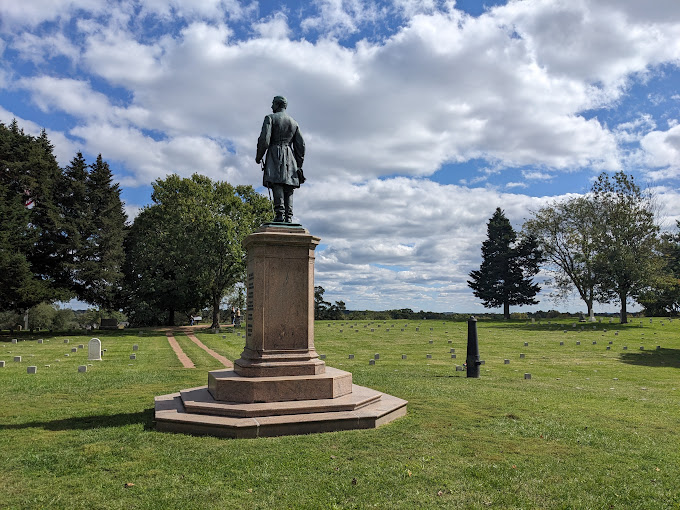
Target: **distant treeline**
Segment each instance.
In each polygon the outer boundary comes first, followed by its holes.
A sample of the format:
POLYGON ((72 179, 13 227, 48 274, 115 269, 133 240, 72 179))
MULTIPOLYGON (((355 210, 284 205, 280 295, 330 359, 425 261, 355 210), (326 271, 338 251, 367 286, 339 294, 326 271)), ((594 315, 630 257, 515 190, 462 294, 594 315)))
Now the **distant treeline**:
MULTIPOLYGON (((504 320, 504 315, 500 313, 462 313, 448 312, 416 311, 408 309, 400 309, 379 311, 365 310, 342 310, 342 315, 337 315, 333 317, 324 317, 328 320, 429 320, 457 321, 466 321, 472 316, 479 320, 498 321, 504 320)), ((535 312, 515 313, 510 314, 510 320, 551 319, 578 319, 585 315, 579 312, 575 313, 561 312, 554 310, 544 311, 540 310, 535 312)), ((597 314, 600 317, 618 317, 618 312, 597 314)), ((632 313, 631 318, 644 315, 632 313)))

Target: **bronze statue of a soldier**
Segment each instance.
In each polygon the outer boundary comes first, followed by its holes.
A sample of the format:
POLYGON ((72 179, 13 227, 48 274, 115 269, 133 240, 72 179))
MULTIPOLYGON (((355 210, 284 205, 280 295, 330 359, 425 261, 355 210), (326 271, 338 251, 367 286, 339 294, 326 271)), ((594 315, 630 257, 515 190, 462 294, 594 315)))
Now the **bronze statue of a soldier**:
POLYGON ((257 146, 256 162, 261 163, 266 153, 263 165, 263 185, 272 190, 274 204, 275 222, 281 222, 292 223, 293 211, 293 192, 295 188, 299 188, 304 179, 302 168, 305 152, 305 145, 297 123, 286 111, 287 101, 283 96, 275 96, 272 103, 272 114, 266 116, 263 123, 257 146))

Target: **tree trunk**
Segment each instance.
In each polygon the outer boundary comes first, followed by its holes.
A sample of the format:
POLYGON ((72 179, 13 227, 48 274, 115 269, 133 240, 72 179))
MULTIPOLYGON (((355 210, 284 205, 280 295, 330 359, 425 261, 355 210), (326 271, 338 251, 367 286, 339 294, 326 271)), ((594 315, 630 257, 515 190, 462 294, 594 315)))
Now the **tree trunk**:
POLYGON ((211 329, 219 329, 220 326, 219 321, 219 314, 220 310, 219 308, 221 297, 217 292, 213 292, 212 299, 213 311, 213 315, 211 329))
POLYGON ((174 308, 170 307, 168 311, 168 326, 173 326, 175 325, 174 320, 175 312, 174 308))
POLYGON ((627 316, 626 301, 627 295, 623 295, 619 297, 621 301, 620 322, 621 324, 625 324, 629 321, 627 321, 627 316))
POLYGON ((509 303, 505 301, 504 306, 504 317, 505 319, 509 319, 510 317, 509 307, 509 303))

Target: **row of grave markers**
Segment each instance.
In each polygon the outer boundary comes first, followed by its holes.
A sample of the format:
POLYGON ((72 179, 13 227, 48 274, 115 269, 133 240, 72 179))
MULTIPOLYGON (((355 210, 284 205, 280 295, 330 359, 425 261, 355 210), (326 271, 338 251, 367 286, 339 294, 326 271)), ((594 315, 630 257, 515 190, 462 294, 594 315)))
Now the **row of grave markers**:
MULTIPOLYGON (((103 353, 107 351, 107 349, 101 349, 101 340, 97 338, 92 338, 88 343, 88 361, 101 361, 103 353)), ((37 366, 27 366, 27 374, 37 374, 37 366)), ((87 372, 87 366, 94 366, 91 364, 78 366, 78 372, 87 372)), ((80 349, 84 349, 84 344, 80 344, 76 347, 71 348, 71 353, 75 353, 80 349)), ((22 362, 22 356, 14 356, 13 361, 16 362, 22 362)), ((4 360, 0 360, 0 368, 5 367, 6 363, 4 360)), ((133 344, 133 351, 138 351, 139 347, 138 344, 133 344)), ((131 360, 136 360, 136 354, 134 353, 129 356, 131 360)), ((37 344, 44 344, 44 339, 38 339, 37 344)), ((12 339, 12 344, 16 344, 18 343, 17 339, 12 339)), ((67 344, 71 341, 68 339, 64 339, 64 344, 67 344)), ((71 354, 67 353, 63 355, 68 358, 71 354)), ((50 365, 44 365, 49 369, 50 365)))

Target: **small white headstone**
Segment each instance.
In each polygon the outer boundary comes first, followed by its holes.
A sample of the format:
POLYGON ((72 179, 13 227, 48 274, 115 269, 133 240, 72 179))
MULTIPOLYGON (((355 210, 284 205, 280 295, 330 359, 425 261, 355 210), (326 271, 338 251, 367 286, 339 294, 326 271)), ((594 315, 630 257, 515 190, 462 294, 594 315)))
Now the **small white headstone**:
POLYGON ((43 344, 44 340, 43 342, 43 339, 38 339, 37 342, 39 344, 43 344))
POLYGON ((87 372, 87 366, 85 365, 80 365, 82 366, 78 366, 78 372, 87 372))
POLYGON ((525 359, 525 354, 523 353, 520 354, 520 359, 525 359))
POLYGON ((138 351, 139 346, 137 345, 139 344, 133 344, 133 351, 138 351))
POLYGON ((36 374, 37 372, 37 366, 28 366, 27 369, 27 373, 30 374, 36 374))
POLYGON ((18 340, 16 339, 12 339, 11 342, 13 344, 17 344, 18 342, 18 340))
POLYGON ((376 360, 373 359, 369 360, 369 365, 375 365, 375 361, 376 360))
POLYGON ((450 348, 450 353, 455 353, 455 348, 450 348))
POLYGON ((77 352, 78 349, 74 347, 75 348, 71 348, 71 352, 77 352))
POLYGON ((528 342, 524 342, 524 346, 527 347, 529 345, 528 342))
POLYGON ((623 350, 627 350, 627 346, 623 346, 623 350))
POLYGON ((374 355, 374 359, 376 360, 380 359, 380 357, 379 353, 377 353, 374 355))
POLYGON ((78 349, 82 349, 84 348, 84 344, 79 344, 78 347, 78 349))
POLYGON ((608 345, 606 348, 606 350, 610 350, 611 348, 612 347, 608 345))
POLYGON ((68 357, 70 357, 70 355, 71 354, 67 353, 63 356, 68 357))
POLYGON ((348 359, 354 359, 354 354, 349 354, 348 359))
POLYGON ((452 340, 449 339, 448 342, 450 345, 452 342, 452 340))
POLYGON ((4 360, 0 360, 0 368, 5 367, 5 362, 4 360))
POLYGON ((67 344, 69 343, 69 339, 64 339, 64 343, 67 344))
POLYGON ((457 355, 455 354, 451 354, 451 359, 456 359, 457 355))
POLYGON ((456 365, 456 371, 462 371, 464 370, 462 366, 456 365))
POLYGON ((660 350, 661 348, 660 344, 659 346, 656 347, 656 350, 660 350))
POLYGON ((562 346, 564 345, 564 342, 562 341, 561 340, 559 345, 562 346))
POLYGON ((136 354, 130 354, 129 359, 134 360, 136 359, 136 354))
POLYGON ((22 358, 21 356, 14 356, 14 362, 21 362, 22 358))
POLYGON ((596 345, 598 343, 595 341, 593 341, 593 345, 596 345))
POLYGON ((582 342, 578 341, 577 340, 576 345, 580 345, 581 343, 582 342))
POLYGON ((510 360, 508 359, 504 359, 504 364, 509 364, 510 362, 510 360))
POLYGON ((325 360, 326 359, 326 355, 325 354, 321 354, 320 356, 319 354, 319 358, 322 360, 325 360))
POLYGON ((407 355, 406 354, 402 354, 402 359, 407 359, 407 355))
POLYGON ((429 344, 433 344, 433 340, 431 338, 429 341, 429 344))
POLYGON ((426 357, 428 359, 432 359, 432 355, 431 354, 427 354, 426 357))
POLYGON ((644 350, 644 346, 640 346, 640 350, 644 350))
POLYGON ((88 360, 102 360, 101 353, 101 343, 100 339, 96 338, 92 338, 88 344, 88 360))
POLYGON ((524 375, 524 379, 526 380, 530 380, 531 378, 531 374, 529 373, 525 373, 524 375))

